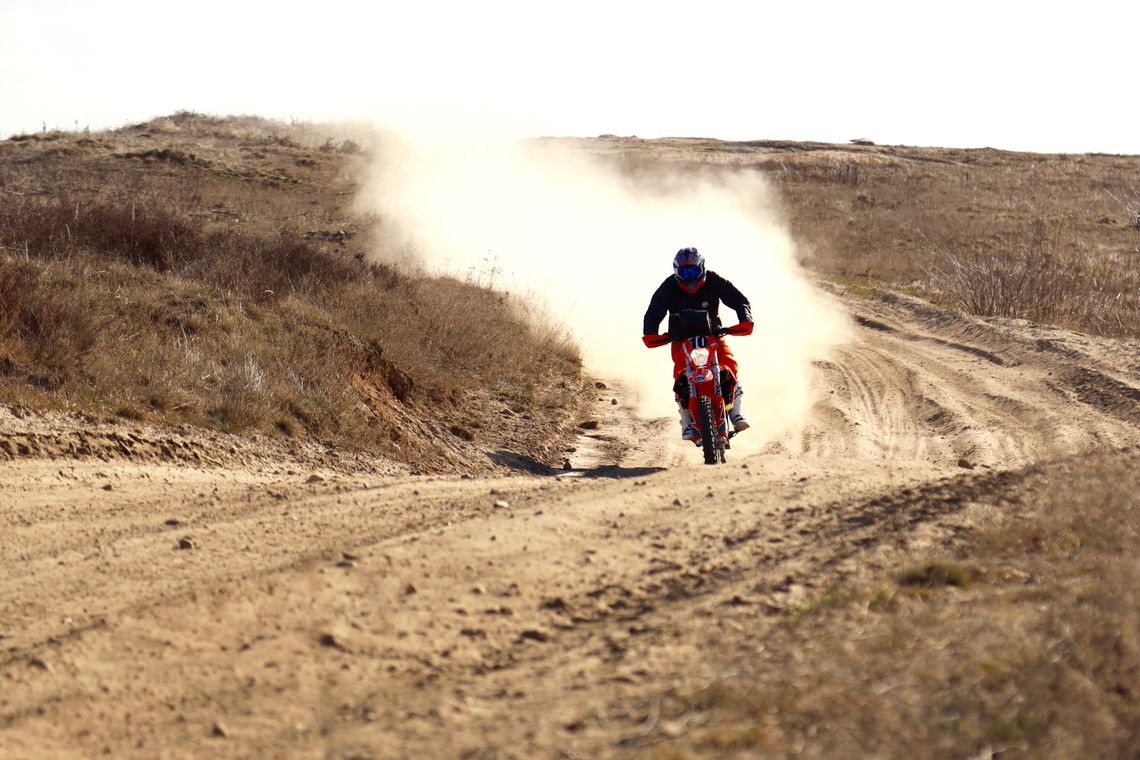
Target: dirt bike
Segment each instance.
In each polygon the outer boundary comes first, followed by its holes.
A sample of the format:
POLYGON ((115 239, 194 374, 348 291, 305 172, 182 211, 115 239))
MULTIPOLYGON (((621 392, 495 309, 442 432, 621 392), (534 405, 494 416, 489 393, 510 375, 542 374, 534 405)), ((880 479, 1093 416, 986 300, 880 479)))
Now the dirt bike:
POLYGON ((684 374, 678 377, 674 390, 680 402, 687 404, 701 438, 693 441, 703 449, 705 464, 725 463, 729 442, 736 432, 728 430, 727 409, 731 407, 735 379, 727 370, 723 371, 717 362, 718 338, 728 334, 746 335, 751 332, 750 326, 737 326, 713 329, 707 311, 702 310, 686 310, 670 316, 669 333, 645 337, 646 346, 655 347, 680 342, 687 363, 684 374), (730 399, 726 407, 725 398, 730 399))

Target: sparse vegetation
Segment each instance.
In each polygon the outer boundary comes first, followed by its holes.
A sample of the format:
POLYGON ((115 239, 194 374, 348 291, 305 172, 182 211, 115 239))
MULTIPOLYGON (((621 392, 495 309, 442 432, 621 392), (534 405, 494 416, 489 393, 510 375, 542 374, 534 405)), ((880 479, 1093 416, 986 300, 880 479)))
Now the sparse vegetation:
POLYGON ((621 138, 595 142, 594 150, 607 155, 632 174, 659 170, 661 166, 699 169, 713 166, 732 171, 762 171, 775 185, 807 265, 822 276, 850 284, 903 288, 946 305, 981 315, 1026 318, 1111 336, 1140 337, 1140 230, 1136 215, 1140 205, 1135 186, 1140 156, 1048 155, 997 151, 852 144, 842 145, 780 141, 726 142, 698 139, 641 140, 621 138))
POLYGON ((970 585, 972 578, 971 570, 958 563, 942 561, 932 561, 909 568, 902 573, 899 579, 900 585, 907 587, 935 588, 949 586, 964 588, 970 585))
POLYGON ((1079 155, 1054 156, 985 150, 926 149, 878 146, 804 152, 781 157, 778 169, 770 157, 760 163, 774 179, 788 207, 795 232, 809 250, 809 264, 826 276, 841 276, 908 289, 977 315, 1015 317, 1070 327, 1099 335, 1140 336, 1140 240, 1127 210, 1130 182, 1140 168, 1139 157, 1079 155))
POLYGON ((290 128, 256 119, 220 119, 180 114, 115 132, 92 135, 46 133, 0 143, 0 393, 9 400, 40 406, 66 405, 127 419, 190 423, 228 430, 311 436, 418 460, 432 453, 428 436, 410 436, 409 418, 472 425, 473 418, 493 413, 497 385, 510 384, 513 403, 556 421, 572 397, 580 365, 576 349, 556 327, 528 324, 517 298, 470 282, 420 275, 379 262, 371 235, 376 221, 346 211, 353 187, 351 158, 363 148, 346 137, 315 139, 312 127, 290 128), (395 399, 410 418, 394 412, 385 399, 395 399), (560 393, 564 398, 552 405, 545 397, 560 393))
MULTIPOLYGON (((1140 228, 1140 191, 1134 186, 1118 191, 1119 195, 1106 187, 1105 192, 1113 201, 1115 201, 1126 216, 1126 220, 1130 221, 1135 227, 1140 228)), ((1110 222, 1109 217, 1104 220, 1110 222)))
POLYGON ((1076 247, 1062 248, 1061 231, 1050 237, 1039 221, 1026 247, 1007 250, 1004 254, 975 254, 963 259, 947 254, 944 264, 931 266, 928 272, 928 285, 958 308, 979 315, 1029 319, 1037 322, 1059 324, 1107 335, 1140 335, 1140 269, 1124 267, 1110 259, 1073 251, 1076 247))
POLYGON ((833 176, 808 174, 776 175, 791 207, 797 232, 815 251, 809 262, 822 273, 909 288, 930 298, 977 315, 1023 318, 1098 334, 1134 337, 1140 335, 1140 242, 1126 220, 1115 217, 1097 186, 1118 183, 1127 158, 1089 157, 1044 157, 1045 163, 1017 154, 996 154, 991 162, 978 161, 968 151, 948 164, 857 164, 860 180, 850 171, 833 176), (958 182, 952 176, 954 166, 969 167, 958 182))

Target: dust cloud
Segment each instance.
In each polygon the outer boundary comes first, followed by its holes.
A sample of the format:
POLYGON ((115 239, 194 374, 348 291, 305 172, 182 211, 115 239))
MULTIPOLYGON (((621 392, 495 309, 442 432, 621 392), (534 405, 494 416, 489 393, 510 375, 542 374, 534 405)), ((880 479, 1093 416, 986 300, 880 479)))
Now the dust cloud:
MULTIPOLYGON (((643 316, 652 292, 672 273, 671 259, 678 248, 695 245, 704 253, 709 268, 730 279, 751 301, 756 330, 751 336, 730 339, 740 365, 745 411, 754 428, 736 443, 752 449, 796 429, 812 406, 811 364, 849 336, 848 320, 838 303, 811 285, 798 264, 796 245, 780 219, 773 192, 759 172, 667 170, 657 164, 633 166, 594 154, 585 141, 516 141, 436 136, 414 139, 389 133, 383 143, 359 201, 382 218, 388 239, 385 250, 413 250, 427 270, 491 283, 527 298, 533 313, 565 322, 580 343, 588 370, 599 377, 619 379, 635 388, 644 414, 675 417, 669 348, 646 349, 641 342, 643 316)), ((733 310, 720 307, 725 325, 737 322, 733 310)))

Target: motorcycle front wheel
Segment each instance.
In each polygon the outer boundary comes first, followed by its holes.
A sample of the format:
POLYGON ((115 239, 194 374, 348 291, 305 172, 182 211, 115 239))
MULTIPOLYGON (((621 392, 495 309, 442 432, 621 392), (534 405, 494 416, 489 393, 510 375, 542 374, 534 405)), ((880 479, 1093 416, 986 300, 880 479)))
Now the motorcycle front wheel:
POLYGON ((702 445, 705 464, 717 464, 719 460, 716 443, 718 435, 713 412, 712 399, 707 396, 701 396, 698 400, 700 420, 700 424, 702 431, 702 445))

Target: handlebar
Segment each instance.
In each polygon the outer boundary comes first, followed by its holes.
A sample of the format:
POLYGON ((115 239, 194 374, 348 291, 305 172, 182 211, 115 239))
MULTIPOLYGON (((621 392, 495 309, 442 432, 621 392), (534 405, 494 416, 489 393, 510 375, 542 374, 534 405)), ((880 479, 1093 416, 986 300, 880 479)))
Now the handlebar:
MULTIPOLYGON (((750 335, 753 330, 753 322, 743 322, 736 325, 718 328, 710 333, 718 337, 730 334, 740 336, 750 335)), ((646 346, 650 348, 663 346, 673 342, 686 339, 682 337, 676 337, 669 333, 663 334, 651 334, 643 336, 643 341, 646 346)))

